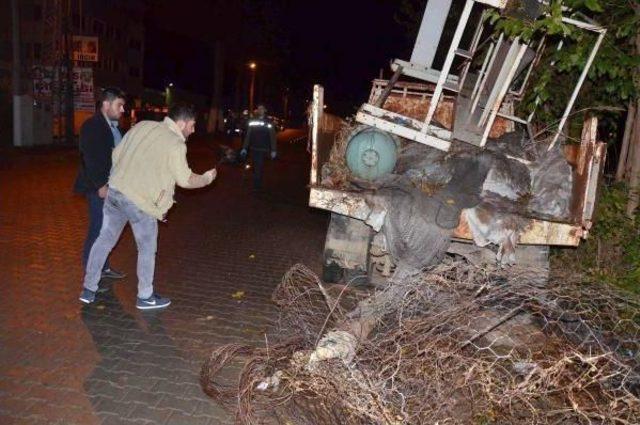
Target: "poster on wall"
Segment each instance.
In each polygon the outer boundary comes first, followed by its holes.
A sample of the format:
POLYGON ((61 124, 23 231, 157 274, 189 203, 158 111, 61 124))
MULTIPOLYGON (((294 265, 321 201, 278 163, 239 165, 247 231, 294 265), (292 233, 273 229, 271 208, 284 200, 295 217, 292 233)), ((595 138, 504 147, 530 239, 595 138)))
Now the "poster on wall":
MULTIPOLYGON (((39 66, 33 68, 33 92, 34 100, 48 103, 53 101, 53 93, 60 93, 63 97, 66 84, 67 74, 64 68, 43 67, 39 66), (63 86, 58 89, 58 85, 63 86), (57 78, 59 74, 61 78, 57 78)), ((72 77, 74 104, 75 111, 82 111, 95 112, 95 107, 93 77, 93 69, 89 67, 74 67, 72 71, 72 77)), ((55 113, 59 106, 58 102, 54 102, 53 107, 55 113)))
POLYGON ((74 104, 75 111, 87 111, 91 112, 95 111, 93 76, 93 72, 92 68, 86 67, 73 67, 73 82, 74 104))
POLYGON ((98 52, 98 37, 82 36, 73 36, 72 41, 73 48, 72 51, 72 60, 77 61, 82 61, 97 62, 99 57, 98 52))
POLYGON ((52 93, 52 85, 54 80, 53 69, 52 67, 35 66, 32 71, 33 81, 33 91, 34 99, 40 101, 46 101, 51 99, 52 93))

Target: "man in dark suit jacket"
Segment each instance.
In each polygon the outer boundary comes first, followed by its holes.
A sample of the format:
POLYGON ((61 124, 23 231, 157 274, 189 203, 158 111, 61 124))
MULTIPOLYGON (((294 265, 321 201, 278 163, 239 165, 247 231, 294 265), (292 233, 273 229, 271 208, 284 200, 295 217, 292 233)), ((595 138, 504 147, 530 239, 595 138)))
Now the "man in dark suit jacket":
MULTIPOLYGON (((80 169, 73 190, 84 195, 88 201, 89 223, 87 236, 85 240, 83 252, 83 267, 85 267, 92 247, 99 234, 103 219, 103 206, 107 191, 107 184, 112 163, 111 155, 114 148, 122 139, 122 135, 118 127, 118 121, 124 112, 125 96, 124 92, 117 88, 106 88, 101 92, 97 113, 84 122, 81 128, 79 146, 81 157, 80 169)), ((103 268, 102 276, 107 278, 118 279, 125 277, 125 275, 111 268, 107 259, 103 268)))

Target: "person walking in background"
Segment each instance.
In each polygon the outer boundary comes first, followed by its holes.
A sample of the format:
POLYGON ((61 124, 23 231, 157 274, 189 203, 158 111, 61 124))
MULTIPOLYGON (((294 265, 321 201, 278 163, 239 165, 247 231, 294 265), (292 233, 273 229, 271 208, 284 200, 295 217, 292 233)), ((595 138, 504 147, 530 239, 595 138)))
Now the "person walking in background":
MULTIPOLYGON (((89 222, 87 234, 84 244, 82 258, 83 268, 86 267, 90 251, 100 231, 103 220, 103 213, 104 199, 107 193, 107 184, 111 167, 111 158, 113 149, 122 141, 122 135, 118 126, 118 121, 124 112, 124 106, 126 101, 124 92, 118 88, 113 87, 102 90, 98 104, 98 111, 90 118, 84 122, 80 130, 79 148, 81 159, 80 168, 74 186, 75 191, 84 195, 87 200, 89 215, 89 222)), ((115 279, 123 279, 126 275, 110 267, 109 261, 105 258, 105 262, 101 266, 101 277, 115 279)))
POLYGON ((246 157, 249 149, 253 163, 253 188, 255 192, 262 191, 262 185, 265 155, 270 154, 271 159, 275 159, 277 155, 277 141, 275 129, 273 125, 268 119, 266 115, 267 110, 264 105, 259 105, 256 110, 256 115, 247 123, 247 132, 241 152, 241 157, 246 157))
POLYGON ((137 272, 138 282, 137 308, 145 310, 163 308, 170 304, 170 300, 155 293, 153 284, 158 231, 157 220, 163 220, 174 202, 173 197, 176 183, 180 187, 192 189, 208 186, 216 177, 216 168, 211 169, 202 175, 194 174, 189 167, 186 158, 186 139, 194 132, 196 115, 193 108, 184 104, 176 104, 170 108, 168 116, 162 122, 143 121, 135 125, 125 136, 122 142, 113 152, 113 167, 104 209, 104 219, 100 233, 90 252, 80 298, 81 302, 89 304, 94 301, 100 278, 100 268, 118 240, 127 222, 131 225, 138 250, 137 272))

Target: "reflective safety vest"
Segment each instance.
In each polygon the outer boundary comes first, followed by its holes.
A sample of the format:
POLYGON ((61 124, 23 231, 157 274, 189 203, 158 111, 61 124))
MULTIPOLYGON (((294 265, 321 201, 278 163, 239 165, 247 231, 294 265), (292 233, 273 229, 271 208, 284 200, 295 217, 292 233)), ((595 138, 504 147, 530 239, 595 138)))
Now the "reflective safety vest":
POLYGON ((276 151, 276 138, 275 129, 272 123, 265 119, 255 118, 248 121, 247 132, 243 147, 245 148, 249 148, 260 151, 276 151))
POLYGON ((258 119, 254 119, 249 121, 248 126, 251 127, 262 127, 273 128, 273 125, 269 122, 265 120, 258 119))

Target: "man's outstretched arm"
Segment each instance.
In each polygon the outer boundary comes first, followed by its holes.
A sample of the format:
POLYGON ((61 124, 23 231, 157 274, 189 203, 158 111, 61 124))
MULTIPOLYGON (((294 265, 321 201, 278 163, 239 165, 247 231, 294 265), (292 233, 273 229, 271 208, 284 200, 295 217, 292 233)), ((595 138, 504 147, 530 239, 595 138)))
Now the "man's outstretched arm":
POLYGON ((201 175, 196 174, 192 172, 191 173, 187 181, 187 185, 183 185, 178 182, 181 187, 186 188, 194 189, 203 187, 208 185, 212 183, 212 181, 216 178, 217 172, 215 168, 208 171, 201 175))
POLYGON ((172 152, 169 162, 171 171, 178 186, 189 189, 194 189, 203 187, 209 185, 216 177, 217 173, 215 168, 208 171, 201 175, 192 172, 186 160, 186 147, 184 145, 172 152))

